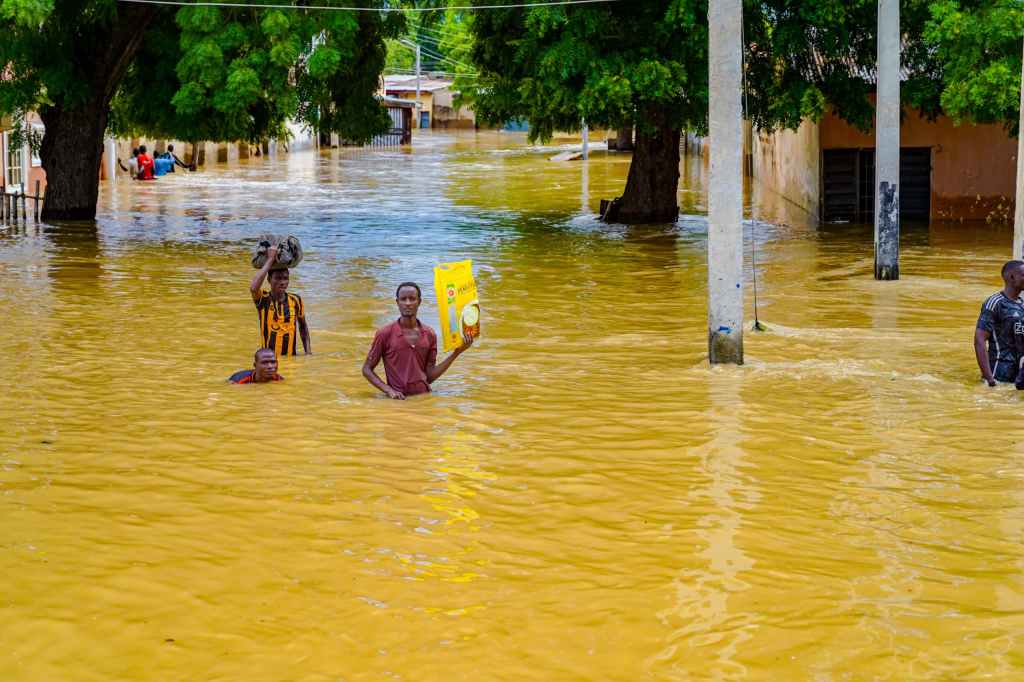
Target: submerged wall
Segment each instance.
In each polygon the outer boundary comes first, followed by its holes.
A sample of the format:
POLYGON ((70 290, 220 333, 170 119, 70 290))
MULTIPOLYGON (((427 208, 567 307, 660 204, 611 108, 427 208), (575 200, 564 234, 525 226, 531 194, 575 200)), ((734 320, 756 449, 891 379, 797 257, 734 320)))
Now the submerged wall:
POLYGON ((819 125, 806 119, 796 131, 784 130, 774 132, 756 131, 752 137, 752 172, 754 179, 764 187, 778 194, 816 218, 819 214, 820 202, 820 160, 819 125))

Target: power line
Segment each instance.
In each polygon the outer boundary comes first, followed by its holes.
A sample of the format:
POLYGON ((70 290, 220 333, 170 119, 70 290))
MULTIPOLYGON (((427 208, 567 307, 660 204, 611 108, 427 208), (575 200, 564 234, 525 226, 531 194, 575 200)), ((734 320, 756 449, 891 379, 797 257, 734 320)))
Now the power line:
MULTIPOLYGON (((260 4, 204 1, 194 2, 186 0, 117 0, 121 2, 156 5, 183 6, 267 9, 289 9, 388 13, 393 12, 416 12, 421 13, 437 11, 447 11, 448 7, 420 7, 412 8, 384 7, 380 8, 356 7, 313 6, 274 4, 260 4)), ((501 5, 473 5, 458 8, 462 10, 484 10, 579 5, 617 2, 621 0, 546 0, 541 2, 527 3, 517 3, 501 5)))
MULTIPOLYGON (((471 69, 475 69, 475 66, 441 54, 433 50, 422 45, 419 46, 422 53, 436 61, 441 61, 471 69)), ((411 46, 400 42, 398 43, 408 49, 413 49, 411 46)))
POLYGON ((421 46, 421 51, 427 54, 427 56, 431 57, 436 60, 440 60, 448 62, 455 65, 473 69, 475 66, 441 54, 421 46))

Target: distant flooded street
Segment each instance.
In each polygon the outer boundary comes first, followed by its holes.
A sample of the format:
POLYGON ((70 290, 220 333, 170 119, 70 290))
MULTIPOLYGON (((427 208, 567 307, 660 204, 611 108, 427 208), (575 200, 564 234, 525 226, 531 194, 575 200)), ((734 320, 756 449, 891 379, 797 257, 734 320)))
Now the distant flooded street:
POLYGON ((566 145, 529 146, 524 134, 470 133, 418 135, 411 150, 347 148, 240 161, 142 183, 103 184, 96 228, 44 226, 0 230, 0 345, 7 348, 0 418, 0 680, 368 680, 1014 679, 1024 676, 1024 468, 1021 396, 1010 386, 982 387, 970 345, 976 316, 1011 248, 1008 229, 984 225, 907 226, 903 235, 901 282, 874 282, 870 225, 815 225, 779 197, 751 189, 749 232, 756 237, 759 315, 769 331, 754 334, 749 251, 745 367, 707 367, 704 164, 698 156, 683 162, 678 223, 649 226, 606 225, 595 219, 599 200, 621 194, 630 158, 597 152, 588 163, 548 161, 566 145), (359 372, 375 329, 395 317, 394 287, 411 278, 424 287, 423 321, 437 327, 432 266, 472 258, 483 310, 482 337, 425 396, 400 403, 378 397, 359 372), (249 290, 251 247, 264 231, 297 235, 307 252, 290 285, 305 301, 315 355, 281 360, 285 382, 269 386, 228 386, 227 376, 249 366, 260 336, 249 290))

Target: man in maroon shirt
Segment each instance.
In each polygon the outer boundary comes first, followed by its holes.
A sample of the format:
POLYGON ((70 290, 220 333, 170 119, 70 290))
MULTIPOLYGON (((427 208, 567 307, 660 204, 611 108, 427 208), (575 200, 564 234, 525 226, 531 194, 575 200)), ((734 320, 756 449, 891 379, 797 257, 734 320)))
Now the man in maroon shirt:
POLYGON ((463 344, 440 363, 436 365, 437 349, 437 339, 434 330, 420 322, 416 315, 421 302, 420 288, 413 282, 404 282, 396 289, 396 300, 400 314, 399 319, 378 330, 362 368, 363 375, 372 385, 393 399, 403 400, 408 396, 430 392, 429 385, 442 376, 456 358, 473 344, 473 337, 463 336, 463 344), (387 382, 382 381, 374 370, 383 359, 387 382))

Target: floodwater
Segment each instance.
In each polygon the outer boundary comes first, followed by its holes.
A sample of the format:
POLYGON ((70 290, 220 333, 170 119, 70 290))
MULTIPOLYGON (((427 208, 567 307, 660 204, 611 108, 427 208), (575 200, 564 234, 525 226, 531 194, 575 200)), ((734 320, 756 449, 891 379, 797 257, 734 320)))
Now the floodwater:
MULTIPOLYGON (((970 344, 980 302, 993 291, 1011 239, 1005 228, 954 225, 906 228, 900 282, 873 282, 870 227, 814 227, 778 197, 753 189, 759 314, 769 331, 745 334, 746 366, 709 368, 706 361, 704 163, 695 157, 685 162, 677 224, 629 228, 596 222, 597 201, 622 191, 628 160, 598 153, 588 164, 549 162, 558 147, 530 148, 520 134, 420 135, 412 151, 347 149, 243 161, 142 185, 123 181, 104 191, 96 228, 42 226, 0 231, 0 342, 5 352, 0 438, 0 680, 796 680, 1021 679, 1024 675, 1024 458, 1019 393, 980 385, 970 344), (472 257, 484 311, 481 340, 456 362, 432 395, 398 403, 378 397, 358 372, 375 328, 394 318, 393 287, 406 278, 424 283, 423 320, 436 326, 432 265, 472 257), (259 332, 248 289, 250 246, 263 230, 296 234, 308 251, 291 284, 306 302, 315 355, 283 360, 281 385, 229 386, 225 377, 250 365, 259 332)), ((753 311, 748 254, 748 326, 753 311)))

